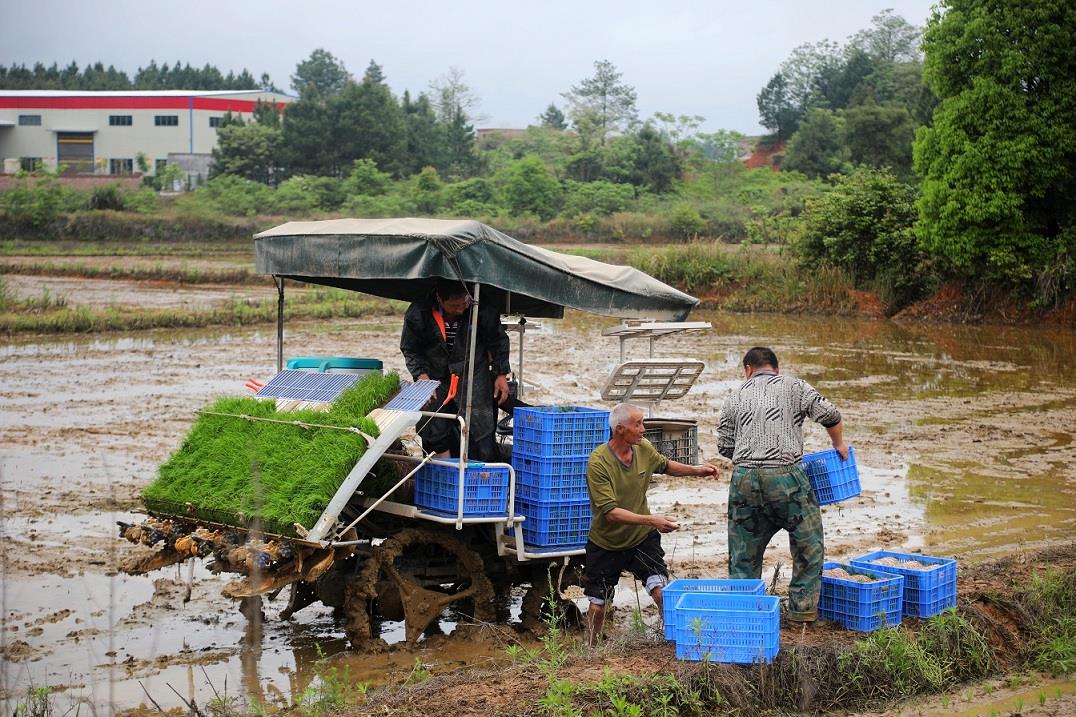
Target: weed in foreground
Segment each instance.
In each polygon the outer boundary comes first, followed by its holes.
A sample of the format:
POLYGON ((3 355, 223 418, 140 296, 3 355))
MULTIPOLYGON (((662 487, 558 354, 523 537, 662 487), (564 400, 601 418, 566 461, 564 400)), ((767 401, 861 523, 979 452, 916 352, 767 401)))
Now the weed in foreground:
POLYGON ((30 686, 27 690, 24 700, 17 703, 13 712, 14 717, 51 717, 54 713, 54 708, 52 704, 50 688, 46 686, 38 687, 30 686))

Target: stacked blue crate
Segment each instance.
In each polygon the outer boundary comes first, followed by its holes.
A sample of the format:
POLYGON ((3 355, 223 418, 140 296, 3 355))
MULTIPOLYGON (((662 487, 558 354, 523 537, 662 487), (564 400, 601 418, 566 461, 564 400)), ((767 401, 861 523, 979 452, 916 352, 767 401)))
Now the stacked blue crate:
POLYGON ((880 550, 852 559, 850 565, 904 576, 903 615, 911 617, 926 618, 956 606, 957 564, 956 559, 880 550), (914 561, 925 567, 917 568, 905 565, 893 566, 876 562, 885 558, 893 558, 901 562, 914 561))
POLYGON ((513 442, 512 465, 516 475, 516 491, 515 510, 526 518, 522 525, 524 542, 532 546, 566 548, 582 546, 586 542, 591 520, 591 511, 586 482, 586 467, 589 454, 609 438, 608 411, 571 406, 516 408, 513 415, 513 442))
POLYGON ((740 663, 770 663, 780 650, 780 617, 779 598, 775 596, 724 592, 694 592, 683 594, 677 602, 676 651, 676 657, 683 660, 740 663))

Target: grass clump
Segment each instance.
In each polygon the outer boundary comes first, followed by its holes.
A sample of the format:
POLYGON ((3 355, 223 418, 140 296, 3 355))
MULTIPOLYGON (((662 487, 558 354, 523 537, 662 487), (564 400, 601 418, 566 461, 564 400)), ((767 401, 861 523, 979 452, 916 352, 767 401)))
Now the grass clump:
POLYGON ((1036 669, 1058 676, 1076 672, 1076 572, 1059 572, 1052 569, 1032 575, 1030 586, 1018 599, 1028 615, 1034 616, 1031 628, 1030 663, 1036 669))
POLYGON ((160 513, 196 516, 206 520, 245 527, 260 522, 266 531, 294 536, 294 523, 311 528, 367 446, 359 434, 334 428, 304 428, 292 422, 356 428, 373 437, 379 433, 375 423, 366 417, 371 410, 383 404, 399 389, 399 376, 394 374, 366 376, 341 395, 328 411, 277 412, 275 402, 248 398, 221 398, 199 417, 179 449, 159 469, 159 477, 142 492, 148 509, 160 513), (274 423, 235 417, 248 416, 288 422, 274 423))

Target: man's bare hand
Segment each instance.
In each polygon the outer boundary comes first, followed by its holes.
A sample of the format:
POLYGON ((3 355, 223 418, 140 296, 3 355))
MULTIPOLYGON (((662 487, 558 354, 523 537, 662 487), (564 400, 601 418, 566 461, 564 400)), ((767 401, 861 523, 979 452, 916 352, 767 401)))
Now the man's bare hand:
POLYGON ((680 526, 671 518, 667 516, 656 515, 650 517, 652 518, 651 525, 661 533, 666 533, 678 530, 680 526))
POLYGON ((503 405, 509 396, 509 389, 506 375, 499 375, 494 379, 493 395, 495 400, 498 405, 503 405))
POLYGON ((841 441, 833 443, 833 447, 839 454, 843 460, 847 460, 849 456, 848 447, 844 441, 840 440, 841 441))
POLYGON ((718 467, 709 463, 703 463, 695 467, 697 472, 696 475, 702 477, 712 476, 716 477, 719 473, 718 467))

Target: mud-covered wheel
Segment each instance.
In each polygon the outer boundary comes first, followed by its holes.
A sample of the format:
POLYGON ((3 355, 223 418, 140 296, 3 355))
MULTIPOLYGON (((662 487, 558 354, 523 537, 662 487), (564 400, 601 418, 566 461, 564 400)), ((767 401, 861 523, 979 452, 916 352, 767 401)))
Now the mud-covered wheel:
POLYGON ((392 618, 404 618, 406 641, 413 644, 429 629, 434 627, 444 609, 456 603, 462 614, 471 614, 476 622, 492 622, 495 618, 494 592, 480 556, 447 531, 413 528, 400 531, 376 547, 359 572, 345 587, 345 631, 353 647, 362 650, 378 649, 385 645, 374 630, 375 611, 392 618))
POLYGON ((562 571, 559 566, 535 567, 531 572, 530 580, 531 584, 524 595, 521 607, 521 628, 541 637, 547 631, 551 619, 555 619, 560 626, 576 628, 583 625, 583 615, 573 600, 563 597, 563 592, 569 588, 581 584, 578 569, 570 567, 562 571))

